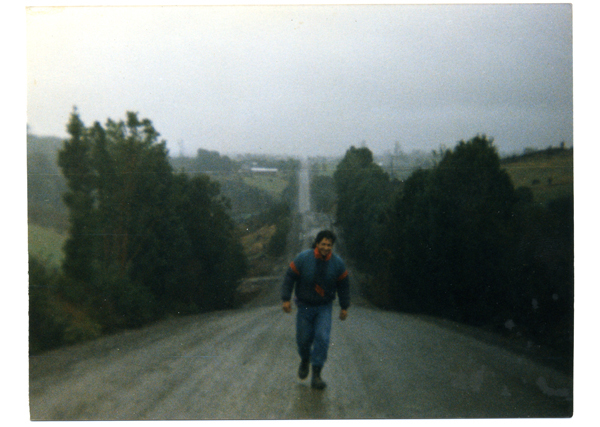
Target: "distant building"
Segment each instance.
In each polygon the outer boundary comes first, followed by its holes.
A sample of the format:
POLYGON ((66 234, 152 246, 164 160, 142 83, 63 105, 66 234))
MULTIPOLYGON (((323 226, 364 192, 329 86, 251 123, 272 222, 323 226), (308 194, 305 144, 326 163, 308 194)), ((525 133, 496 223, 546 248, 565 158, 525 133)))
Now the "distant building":
POLYGON ((278 169, 276 168, 254 167, 251 167, 250 170, 252 173, 269 174, 276 174, 278 171, 278 169))

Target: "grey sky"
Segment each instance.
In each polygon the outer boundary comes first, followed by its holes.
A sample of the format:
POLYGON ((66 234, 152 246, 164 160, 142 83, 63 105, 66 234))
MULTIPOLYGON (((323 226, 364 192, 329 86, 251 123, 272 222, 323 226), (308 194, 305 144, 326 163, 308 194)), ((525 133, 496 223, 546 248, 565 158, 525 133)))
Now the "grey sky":
POLYGON ((201 147, 227 154, 248 152, 302 155, 343 155, 347 147, 365 142, 377 155, 392 149, 397 141, 404 151, 436 149, 482 133, 492 136, 501 152, 520 152, 526 147, 544 148, 562 142, 573 144, 573 94, 571 5, 565 4, 461 5, 202 7, 67 8, 31 9, 27 16, 27 118, 33 134, 66 136, 65 127, 74 105, 86 124, 124 118, 127 110, 151 119, 174 155, 183 147, 188 156, 201 147))

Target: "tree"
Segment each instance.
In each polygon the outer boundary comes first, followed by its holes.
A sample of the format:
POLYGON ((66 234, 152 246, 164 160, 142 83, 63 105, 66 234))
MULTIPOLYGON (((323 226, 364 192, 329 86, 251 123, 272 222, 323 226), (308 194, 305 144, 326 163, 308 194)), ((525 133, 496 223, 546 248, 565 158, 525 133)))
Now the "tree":
POLYGON ((351 147, 347 152, 334 173, 334 178, 337 197, 336 222, 340 226, 345 248, 350 256, 357 264, 361 268, 368 272, 376 272, 379 268, 380 255, 378 242, 382 240, 381 229, 383 218, 392 189, 389 177, 380 166, 374 163, 372 152, 366 147, 359 148, 351 147))
POLYGON ((225 156, 221 156, 219 152, 202 149, 198 149, 196 158, 194 160, 193 166, 195 170, 208 173, 231 172, 239 168, 238 163, 225 156))
POLYGON ((64 201, 70 212, 70 223, 69 236, 65 245, 65 260, 63 268, 67 277, 75 284, 82 284, 82 286, 74 285, 72 296, 77 299, 84 298, 85 294, 83 287, 91 281, 92 274, 92 263, 94 255, 93 236, 95 232, 96 218, 94 209, 95 199, 96 177, 92 162, 91 149, 91 143, 84 125, 75 109, 71 115, 67 130, 71 137, 64 144, 63 149, 59 152, 58 163, 66 179, 68 191, 64 194, 64 201))
POLYGON ((452 150, 445 151, 439 164, 430 171, 417 173, 407 181, 404 192, 396 206, 395 218, 400 222, 390 234, 397 236, 396 249, 401 267, 397 273, 401 279, 398 298, 408 295, 423 309, 459 319, 475 323, 489 317, 491 312, 500 315, 499 307, 510 284, 510 255, 514 247, 514 234, 512 230, 512 214, 517 198, 508 174, 500 166, 500 160, 492 141, 484 136, 478 136, 467 142, 462 141, 452 150), (426 294, 428 298, 422 298, 419 294, 426 294))
POLYGON ((188 242, 184 247, 188 251, 185 257, 186 261, 180 263, 182 279, 180 280, 181 286, 171 291, 181 299, 189 298, 189 302, 202 310, 225 308, 232 305, 236 287, 239 281, 245 275, 247 269, 246 260, 232 220, 227 214, 228 202, 220 196, 219 184, 210 180, 207 175, 190 178, 182 174, 176 176, 176 189, 172 200, 180 222, 188 242))
POLYGON ((404 183, 403 188, 392 197, 392 201, 386 221, 386 239, 384 244, 390 257, 389 269, 391 304, 395 307, 410 312, 429 311, 432 300, 429 296, 435 291, 435 284, 428 275, 432 264, 432 250, 429 240, 429 223, 426 219, 429 215, 429 204, 426 197, 426 193, 432 171, 423 169, 419 169, 410 175, 404 183))
POLYGON ((159 141, 159 134, 148 119, 140 120, 136 113, 128 112, 125 121, 108 120, 104 127, 97 122, 88 130, 74 111, 68 127, 71 137, 59 155, 61 169, 67 180, 69 191, 65 196, 71 218, 71 233, 67 244, 64 270, 79 301, 89 306, 106 329, 124 326, 137 326, 169 312, 194 311, 231 306, 237 283, 244 274, 244 257, 228 213, 228 203, 220 196, 219 186, 205 175, 189 179, 185 174, 175 175, 169 161, 165 141, 159 141))

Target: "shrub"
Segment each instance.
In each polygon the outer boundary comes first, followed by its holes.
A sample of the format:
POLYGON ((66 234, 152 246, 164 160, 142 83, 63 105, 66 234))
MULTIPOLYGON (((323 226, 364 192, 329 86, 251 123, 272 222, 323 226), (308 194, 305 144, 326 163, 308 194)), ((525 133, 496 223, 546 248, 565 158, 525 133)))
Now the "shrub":
POLYGON ((63 298, 60 294, 60 282, 64 279, 55 271, 50 271, 38 260, 34 257, 30 257, 29 262, 29 352, 34 354, 64 345, 98 337, 101 333, 101 326, 85 312, 63 298))

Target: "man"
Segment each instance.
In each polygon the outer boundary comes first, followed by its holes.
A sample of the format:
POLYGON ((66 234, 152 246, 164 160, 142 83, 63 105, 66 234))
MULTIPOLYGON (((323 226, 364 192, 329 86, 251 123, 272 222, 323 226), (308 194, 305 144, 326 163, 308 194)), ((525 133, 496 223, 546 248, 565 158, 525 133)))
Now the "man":
POLYGON ((337 293, 341 309, 339 318, 345 321, 350 302, 348 273, 342 259, 332 252, 336 237, 332 231, 324 230, 317 234, 313 248, 302 252, 292 261, 285 275, 281 293, 283 311, 290 314, 292 310, 290 299, 295 289, 295 300, 298 309, 296 320, 296 338, 298 350, 301 360, 298 372, 300 379, 306 379, 312 364, 312 372, 311 387, 318 389, 324 389, 326 384, 321 377, 321 372, 327 357, 332 319, 332 306, 337 293))

